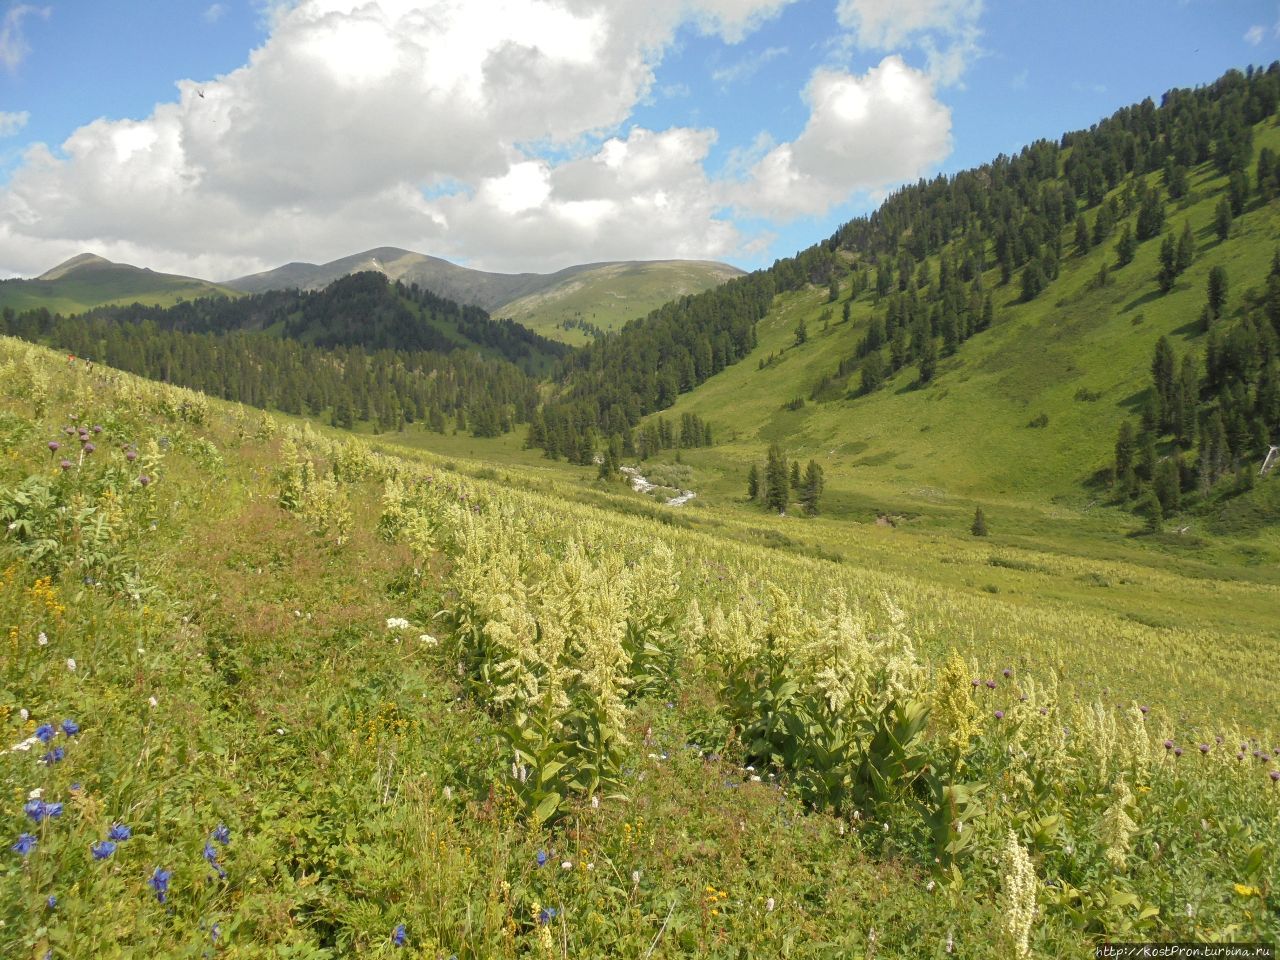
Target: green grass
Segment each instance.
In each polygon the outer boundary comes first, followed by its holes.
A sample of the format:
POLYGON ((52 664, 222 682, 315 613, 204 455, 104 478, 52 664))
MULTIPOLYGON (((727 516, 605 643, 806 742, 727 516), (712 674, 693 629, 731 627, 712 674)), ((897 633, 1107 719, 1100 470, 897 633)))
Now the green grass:
POLYGON ((565 326, 566 321, 584 321, 607 332, 618 328, 630 320, 642 317, 673 299, 703 291, 741 274, 739 270, 718 263, 674 260, 609 264, 576 274, 551 289, 519 298, 491 311, 494 317, 508 317, 545 336, 575 345, 588 344, 593 338, 578 326, 565 326))

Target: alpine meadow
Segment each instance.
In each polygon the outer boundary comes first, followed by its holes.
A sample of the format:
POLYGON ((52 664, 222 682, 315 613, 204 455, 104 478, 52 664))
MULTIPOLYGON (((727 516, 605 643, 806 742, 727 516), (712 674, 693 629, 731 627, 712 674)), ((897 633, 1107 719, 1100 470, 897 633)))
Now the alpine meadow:
MULTIPOLYGON (((386 39, 374 29, 396 5, 298 2, 242 12, 221 4, 182 13, 205 32, 244 31, 219 61, 144 120, 78 119, 62 147, 0 148, 0 417, 0 956, 18 958, 935 958, 1091 958, 1124 943, 1180 956, 1273 956, 1280 934, 1280 61, 1202 77, 1008 152, 979 70, 1008 69, 1001 4, 768 2, 657 4, 648 12, 515 0, 499 15, 449 3, 408 3, 386 39), (775 102, 734 99, 734 84, 779 84, 806 48, 808 126, 737 128, 729 118, 775 102), (324 130, 290 84, 323 61, 324 130), (350 93, 371 77, 404 91, 403 113, 350 93), (630 76, 625 112, 608 112, 611 70, 630 76), (887 56, 862 75, 837 66, 874 48, 887 56), (405 178, 381 193, 360 191, 401 161, 405 178), (822 182, 815 159, 839 154, 841 172, 822 182), (61 263, 18 273, 31 249, 61 263), (812 245, 774 259, 799 228, 812 245), (945 165, 985 144, 987 163, 945 165), (885 126, 838 128, 886 109, 885 126), (142 182, 155 206, 122 201, 142 182)), ((70 9, 13 4, 0 14, 0 81, 33 98, 40 41, 70 9)), ((1066 82, 1018 136, 1072 116, 1066 82)), ((1247 46, 1276 46, 1280 26, 1249 26, 1247 46)), ((42 120, 0 110, 0 138, 42 120)), ((1099 80, 1070 104, 1108 102, 1099 80)))

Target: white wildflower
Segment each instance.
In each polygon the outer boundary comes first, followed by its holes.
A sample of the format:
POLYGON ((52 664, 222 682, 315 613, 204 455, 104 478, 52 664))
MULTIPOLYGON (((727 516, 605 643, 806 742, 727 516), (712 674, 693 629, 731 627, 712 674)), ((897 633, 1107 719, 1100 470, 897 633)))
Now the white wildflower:
POLYGON ((1035 910, 1038 883, 1030 857, 1019 842, 1016 835, 1010 830, 1001 857, 1003 877, 1001 902, 1003 931, 1015 957, 1021 958, 1029 956, 1029 941, 1035 910))
POLYGON ((637 870, 633 870, 631 874, 631 878, 634 886, 640 884, 641 875, 641 871, 637 870))
POLYGON ((20 708, 19 713, 20 719, 25 722, 29 719, 29 711, 25 708, 20 708))
POLYGON ((446 785, 442 791, 442 795, 444 800, 448 801, 452 799, 452 791, 451 787, 446 785))
POLYGON ((386 620, 386 626, 388 630, 400 630, 407 629, 411 626, 408 620, 400 617, 391 617, 386 620))
POLYGON ((276 731, 275 731, 277 735, 284 735, 286 731, 285 730, 284 728, 276 728, 276 731))
POLYGON ((561 863, 561 868, 564 870, 568 870, 572 869, 573 865, 571 861, 566 860, 561 863))
POLYGON ((68 658, 66 662, 67 668, 69 671, 74 672, 77 668, 76 662, 74 658, 68 658))
POLYGON ((30 791, 28 795, 28 800, 34 800, 42 798, 43 789, 38 787, 30 791))
POLYGON ((945 947, 946 953, 949 954, 953 953, 954 949, 954 942, 953 933, 949 931, 945 947))
POLYGON ((418 639, 421 644, 430 647, 438 646, 439 642, 437 638, 429 634, 424 633, 424 634, 419 635, 418 639))
POLYGON ((591 805, 593 809, 598 809, 600 805, 600 800, 599 796, 593 795, 591 799, 591 805))
POLYGON ((766 912, 773 912, 776 905, 774 897, 769 897, 766 902, 766 912))
POLYGON ((37 642, 39 646, 43 646, 47 645, 49 641, 45 632, 41 631, 38 635, 37 642))
POLYGON ((926 886, 926 891, 931 893, 935 890, 936 885, 935 881, 931 879, 926 886))
POLYGON ((158 699, 153 695, 148 698, 148 702, 151 707, 154 708, 158 706, 158 699))
POLYGON ((751 782, 761 782, 761 777, 758 775, 753 775, 749 778, 751 782))

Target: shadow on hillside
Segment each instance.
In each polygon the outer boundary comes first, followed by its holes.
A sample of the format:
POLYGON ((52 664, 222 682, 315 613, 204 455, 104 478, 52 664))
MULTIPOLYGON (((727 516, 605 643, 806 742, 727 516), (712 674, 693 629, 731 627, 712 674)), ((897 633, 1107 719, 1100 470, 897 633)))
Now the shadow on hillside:
POLYGON ((1136 298, 1121 308, 1121 312, 1129 312, 1138 307, 1146 304, 1160 298, 1164 295, 1157 289, 1146 293, 1136 298))

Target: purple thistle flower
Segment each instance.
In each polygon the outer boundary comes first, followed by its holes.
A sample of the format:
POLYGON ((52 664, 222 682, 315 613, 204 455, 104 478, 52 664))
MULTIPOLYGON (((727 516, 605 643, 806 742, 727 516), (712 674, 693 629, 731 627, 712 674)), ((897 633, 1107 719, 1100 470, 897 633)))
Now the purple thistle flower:
POLYGON ((64 458, 60 463, 61 470, 67 471, 73 468, 72 462, 64 458))
POLYGON ((75 434, 76 432, 75 428, 71 426, 67 426, 63 428, 66 435, 70 436, 75 434))
POLYGON ((80 727, 78 723, 72 719, 64 719, 61 724, 61 728, 64 734, 69 737, 77 735, 80 731, 80 727))
POLYGON ((37 838, 33 835, 29 833, 20 834, 16 843, 11 846, 11 850, 24 857, 28 856, 38 843, 37 838))
POLYGON ((230 832, 228 827, 224 824, 219 824, 212 833, 212 838, 220 844, 224 846, 229 845, 230 839, 230 832))
POLYGON ((86 454, 92 454, 96 449, 95 445, 91 442, 86 442, 83 447, 83 452, 86 454))
POLYGON ((134 450, 130 450, 125 453, 125 457, 128 462, 133 463, 137 458, 137 454, 134 450))
POLYGON ((1139 708, 1141 713, 1145 715, 1149 713, 1149 706, 1143 705, 1139 708))
POLYGON ((57 450, 60 449, 60 444, 57 440, 53 440, 48 442, 47 446, 51 453, 51 454, 56 453, 57 450))
POLYGON ((1006 679, 1012 677, 1012 670, 1009 668, 1003 668, 1002 674, 1006 679))
POLYGON ((1004 710, 995 710, 994 715, 995 719, 999 720, 1003 720, 1005 715, 1004 710))
POLYGON ((993 680, 988 680, 984 683, 988 689, 996 689, 997 683, 993 680))
POLYGON ((1175 757, 1180 757, 1183 755, 1183 751, 1181 747, 1176 747, 1174 750, 1175 757))
POLYGON ((1280 782, 1280 770, 1273 770, 1269 772, 1269 776, 1273 783, 1280 782))
POLYGON ((95 425, 92 429, 93 434, 99 434, 104 430, 100 425, 95 425))
POLYGON ((403 947, 407 939, 407 932, 405 924, 401 923, 394 930, 392 936, 392 942, 397 947, 403 947))
POLYGON ((1202 754, 1207 754, 1210 750, 1210 745, 1206 743, 1202 743, 1199 745, 1199 749, 1202 754))
POLYGON ((56 732, 52 724, 45 723, 36 728, 35 735, 42 743, 48 744, 54 737, 56 732))
POLYGON ((91 846, 91 852, 95 860, 103 860, 109 858, 115 851, 117 847, 116 843, 110 840, 104 840, 96 843, 91 846))
POLYGON ((172 872, 157 866, 155 871, 148 881, 148 885, 152 887, 155 891, 159 902, 164 904, 167 900, 167 895, 172 872))
POLYGON ((1242 752, 1238 752, 1236 755, 1236 759, 1239 761, 1243 761, 1245 758, 1245 754, 1242 752))
POLYGON ((149 476, 145 475, 140 476, 138 481, 141 486, 146 487, 150 484, 151 480, 149 476))
POLYGON ((117 823, 112 825, 108 832, 108 838, 113 841, 124 841, 131 838, 131 828, 124 824, 117 823))
POLYGON ((973 679, 971 682, 972 687, 976 689, 981 685, 981 681, 978 679, 973 679))
POLYGON ((1175 743, 1170 739, 1166 739, 1164 742, 1164 747, 1167 751, 1173 749, 1175 743))

